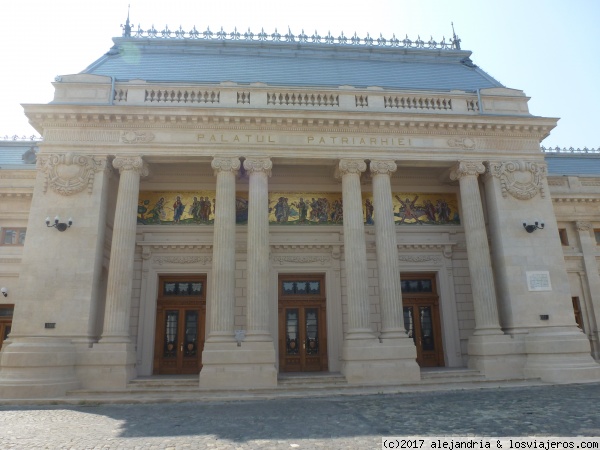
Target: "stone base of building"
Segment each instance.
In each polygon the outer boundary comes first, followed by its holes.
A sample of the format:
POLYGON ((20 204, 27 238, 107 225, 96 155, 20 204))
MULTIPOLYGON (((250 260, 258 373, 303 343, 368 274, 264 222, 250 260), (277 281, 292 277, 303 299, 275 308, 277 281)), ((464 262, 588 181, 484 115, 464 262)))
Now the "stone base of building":
POLYGON ((577 329, 556 330, 548 329, 541 329, 525 337, 525 350, 527 354, 527 358, 524 370, 526 376, 540 378, 544 381, 555 383, 589 382, 600 381, 600 365, 591 357, 589 341, 585 335, 577 329))
POLYGON ((82 383, 82 387, 86 389, 116 390, 125 389, 130 381, 135 378, 137 374, 135 366, 136 362, 135 346, 130 343, 101 343, 95 343, 90 350, 81 352, 79 356, 79 363, 77 369, 77 374, 82 383))
POLYGON ((61 397, 65 395, 67 391, 79 388, 81 385, 76 376, 75 369, 77 355, 75 346, 67 340, 61 339, 37 338, 18 338, 5 341, 0 357, 0 398, 8 399, 25 398, 46 398, 61 397))
POLYGON ((200 373, 199 382, 200 388, 211 389, 244 389, 269 388, 277 386, 277 371, 275 365, 275 350, 272 342, 242 342, 240 347, 236 342, 217 342, 213 343, 207 342, 202 353, 202 362, 203 366, 200 373))
POLYGON ((523 343, 509 335, 501 334, 493 334, 491 335, 475 335, 470 337, 468 343, 468 353, 469 357, 468 364, 468 368, 480 371, 487 379, 495 379, 499 380, 520 378, 524 377, 523 367, 525 362, 525 357, 523 347, 523 343))
POLYGON ((349 384, 379 384, 383 385, 408 383, 420 380, 420 369, 416 361, 416 349, 411 339, 405 338, 385 339, 381 342, 377 339, 367 339, 345 340, 342 352, 342 366, 341 371, 349 384))

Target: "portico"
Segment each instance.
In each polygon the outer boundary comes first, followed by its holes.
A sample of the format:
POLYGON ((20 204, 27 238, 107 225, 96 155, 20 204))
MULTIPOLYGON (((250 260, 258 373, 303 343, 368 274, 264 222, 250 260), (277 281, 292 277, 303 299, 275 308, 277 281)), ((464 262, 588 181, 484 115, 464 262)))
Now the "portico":
MULTIPOLYGON (((12 331, 0 354, 0 394, 26 397, 32 385, 40 386, 34 395, 61 395, 73 388, 122 389, 134 378, 156 374, 197 373, 199 389, 256 389, 276 387, 280 372, 311 371, 341 373, 349 385, 395 385, 420 382, 422 366, 471 367, 490 380, 534 377, 553 382, 599 380, 600 368, 591 356, 588 339, 576 328, 559 244, 551 234, 559 232, 548 195, 547 172, 538 144, 556 124, 556 120, 529 115, 525 94, 502 86, 463 61, 471 52, 455 49, 403 49, 384 46, 370 49, 370 58, 382 69, 359 85, 329 83, 328 62, 309 84, 271 79, 273 74, 264 70, 262 82, 226 81, 156 79, 143 64, 133 69, 120 65, 119 54, 106 56, 80 74, 63 76, 55 84, 55 100, 47 105, 25 105, 26 114, 44 136, 40 151, 12 331), (64 216, 86 217, 64 233, 51 233, 41 225, 50 205, 64 216), (397 85, 393 73, 411 63, 417 71, 429 70, 430 86, 397 85), (531 235, 522 228, 533 212, 547 224, 544 230, 531 235), (65 271, 52 270, 57 252, 74 256, 65 271), (52 289, 42 305, 38 299, 49 283, 52 289), (429 64, 408 61, 406 54, 429 64)), ((161 55, 181 64, 196 64, 187 55, 225 62, 248 58, 239 42, 203 40, 181 42, 125 36, 114 40, 124 51, 139 44, 143 60, 161 55)), ((333 54, 329 44, 303 43, 298 54, 309 63, 328 61, 333 54)), ((294 43, 261 42, 263 63, 270 63, 276 54, 296 51, 294 43)), ((363 48, 336 44, 334 53, 344 67, 361 60, 363 48)))

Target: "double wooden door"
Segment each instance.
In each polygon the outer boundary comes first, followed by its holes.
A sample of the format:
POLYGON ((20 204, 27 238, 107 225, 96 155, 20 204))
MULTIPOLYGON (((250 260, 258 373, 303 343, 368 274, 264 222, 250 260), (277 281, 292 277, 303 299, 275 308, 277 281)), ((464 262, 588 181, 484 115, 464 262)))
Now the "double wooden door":
POLYGON ((10 333, 12 324, 13 313, 14 309, 14 305, 0 305, 0 351, 3 343, 7 338, 10 333))
POLYGON ((279 368, 280 372, 311 372, 328 370, 326 327, 326 305, 324 275, 282 275, 279 279, 279 368))
POLYGON ((417 352, 417 362, 420 367, 431 367, 444 366, 444 358, 441 335, 441 327, 439 313, 439 299, 434 274, 429 273, 413 274, 401 274, 402 297, 403 303, 404 325, 408 336, 413 339, 417 352))
POLYGON ((172 276, 159 278, 159 292, 157 303, 154 361, 154 374, 198 374, 202 366, 201 359, 205 336, 206 296, 206 278, 202 276, 172 276))

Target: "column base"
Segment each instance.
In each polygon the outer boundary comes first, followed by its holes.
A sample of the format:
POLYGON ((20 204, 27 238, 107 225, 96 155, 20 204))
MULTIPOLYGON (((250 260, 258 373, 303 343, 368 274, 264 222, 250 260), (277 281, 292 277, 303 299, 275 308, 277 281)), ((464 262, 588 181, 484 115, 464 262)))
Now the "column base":
POLYGON ((77 355, 75 346, 66 339, 44 338, 16 338, 5 341, 0 357, 0 398, 8 399, 31 398, 51 398, 64 396, 67 391, 79 388, 80 384, 76 377, 75 368, 77 355))
POLYGON ((342 351, 342 366, 341 371, 349 384, 373 384, 380 385, 401 384, 415 382, 420 380, 420 369, 416 362, 416 349, 411 339, 405 338, 396 339, 386 339, 381 342, 377 339, 345 340, 342 351))
POLYGON ((87 351, 80 353, 77 371, 78 376, 81 381, 83 388, 88 389, 111 390, 121 390, 126 388, 129 381, 136 377, 136 356, 134 344, 128 343, 109 343, 99 342, 87 351))
POLYGON ((272 342, 249 342, 243 341, 239 347, 236 342, 206 342, 202 356, 202 368, 199 379, 199 388, 212 389, 237 389, 270 388, 277 386, 277 371, 275 365, 275 350, 272 342))
POLYGON ((527 353, 527 359, 525 367, 525 374, 529 377, 539 377, 544 381, 556 383, 591 382, 600 381, 600 365, 591 357, 589 340, 579 329, 540 329, 527 336, 525 340, 525 349, 527 353))
POLYGON ((480 371, 486 378, 491 380, 516 379, 524 378, 524 373, 523 368, 525 363, 524 344, 522 340, 503 334, 490 334, 486 335, 474 335, 469 338, 468 343, 468 368, 480 371))

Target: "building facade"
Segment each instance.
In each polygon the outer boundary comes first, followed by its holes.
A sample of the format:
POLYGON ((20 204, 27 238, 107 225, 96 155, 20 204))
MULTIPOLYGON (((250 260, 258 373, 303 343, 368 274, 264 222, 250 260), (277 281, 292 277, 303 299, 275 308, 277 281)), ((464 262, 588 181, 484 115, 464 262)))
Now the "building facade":
MULTIPOLYGON (((41 135, 36 165, 15 163, 1 166, 0 179, 2 243, 0 250, 0 282, 8 291, 0 300, 6 324, 0 360, 0 398, 61 396, 73 389, 124 389, 132 379, 155 375, 198 374, 199 389, 238 389, 275 387, 282 372, 340 372, 349 384, 396 384, 420 382, 423 367, 472 368, 489 379, 537 378, 554 383, 600 380, 597 320, 600 310, 596 214, 600 173, 549 174, 540 144, 558 121, 529 114, 525 93, 504 87, 476 66, 456 43, 267 34, 156 32, 124 32, 111 50, 79 74, 56 77, 54 101, 44 105, 23 105, 28 118, 41 135)), ((569 159, 556 154, 558 172, 569 159)), ((598 164, 595 154, 574 158, 598 164)))

